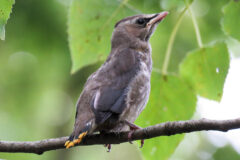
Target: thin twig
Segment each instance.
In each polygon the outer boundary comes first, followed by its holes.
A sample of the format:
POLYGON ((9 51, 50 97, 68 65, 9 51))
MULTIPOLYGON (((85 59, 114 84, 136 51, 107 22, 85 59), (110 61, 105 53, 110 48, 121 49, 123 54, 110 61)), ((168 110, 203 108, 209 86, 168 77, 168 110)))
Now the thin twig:
MULTIPOLYGON (((168 122, 159 124, 145 128, 137 130, 132 134, 132 140, 148 139, 160 136, 170 136, 172 135, 186 133, 198 131, 212 130, 225 132, 232 129, 240 129, 240 118, 235 119, 227 120, 212 120, 206 119, 194 120, 182 121, 168 122)), ((64 144, 68 137, 61 137, 59 138, 49 139, 38 141, 16 142, 4 141, 0 141, 0 152, 15 152, 13 153, 19 152, 30 153, 41 154, 47 151, 59 149, 64 149, 64 144)), ((86 137, 80 145, 86 145, 107 144, 117 144, 129 141, 128 136, 128 132, 119 132, 121 133, 98 134, 86 136, 86 137)))

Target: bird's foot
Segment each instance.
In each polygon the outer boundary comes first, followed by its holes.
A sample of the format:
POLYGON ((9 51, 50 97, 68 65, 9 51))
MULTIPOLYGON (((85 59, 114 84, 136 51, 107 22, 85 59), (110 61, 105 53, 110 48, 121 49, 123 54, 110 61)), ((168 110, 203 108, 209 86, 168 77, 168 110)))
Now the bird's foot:
POLYGON ((76 145, 77 144, 81 143, 82 139, 86 136, 88 132, 87 131, 82 133, 77 137, 79 138, 75 139, 72 141, 69 140, 65 142, 65 145, 64 145, 66 148, 67 149, 76 145))
MULTIPOLYGON (((132 134, 133 134, 135 130, 138 130, 136 129, 132 130, 130 130, 128 134, 128 139, 130 144, 132 144, 131 138, 132 140, 132 134)), ((142 148, 144 144, 144 139, 142 139, 141 142, 140 148, 142 148)))
POLYGON ((143 148, 144 143, 144 139, 141 139, 140 144, 141 142, 140 148, 143 148))
POLYGON ((109 152, 111 151, 111 144, 105 144, 104 147, 107 147, 108 150, 106 151, 109 152))
MULTIPOLYGON (((111 144, 104 144, 104 148, 105 146, 107 148, 107 152, 110 152, 111 150, 111 144)), ((105 131, 100 131, 100 135, 103 136, 108 133, 105 131)))
MULTIPOLYGON (((132 135, 134 132, 135 131, 139 129, 140 129, 142 128, 126 120, 123 122, 128 125, 130 129, 129 134, 128 132, 128 137, 129 143, 131 143, 132 144, 131 138, 132 140, 132 135)), ((140 148, 142 148, 144 144, 144 140, 142 138, 140 148)))

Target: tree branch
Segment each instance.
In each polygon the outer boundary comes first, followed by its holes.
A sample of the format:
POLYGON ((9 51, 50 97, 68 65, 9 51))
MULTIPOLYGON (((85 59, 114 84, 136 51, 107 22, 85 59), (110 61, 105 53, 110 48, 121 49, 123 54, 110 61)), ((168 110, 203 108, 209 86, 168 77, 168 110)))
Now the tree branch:
MULTIPOLYGON (((137 130, 132 134, 132 140, 147 139, 160 136, 168 136, 177 134, 208 130, 222 131, 225 132, 232 129, 236 129, 240 128, 240 118, 235 119, 227 120, 211 120, 207 119, 193 120, 184 121, 168 122, 159 124, 145 128, 137 130)), ((41 154, 47 151, 59 149, 64 149, 64 144, 68 137, 61 137, 59 138, 49 139, 38 141, 18 142, 0 141, 0 152, 19 152, 30 153, 41 154)), ((80 145, 85 145, 108 144, 117 144, 125 142, 128 142, 128 132, 119 132, 121 133, 98 134, 90 135, 86 136, 86 137, 80 145)))

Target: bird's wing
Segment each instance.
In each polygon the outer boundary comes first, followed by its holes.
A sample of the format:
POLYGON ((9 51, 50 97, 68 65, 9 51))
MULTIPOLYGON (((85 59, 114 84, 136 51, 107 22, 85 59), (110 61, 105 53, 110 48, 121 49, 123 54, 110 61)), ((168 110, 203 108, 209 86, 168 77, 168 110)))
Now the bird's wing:
POLYGON ((125 49, 120 52, 114 54, 108 62, 102 69, 98 74, 100 78, 99 81, 103 80, 104 83, 102 83, 96 92, 92 100, 91 107, 95 115, 96 122, 100 124, 107 120, 112 114, 121 114, 126 106, 126 98, 129 84, 131 80, 136 74, 139 67, 139 63, 138 56, 137 52, 131 49, 125 49))

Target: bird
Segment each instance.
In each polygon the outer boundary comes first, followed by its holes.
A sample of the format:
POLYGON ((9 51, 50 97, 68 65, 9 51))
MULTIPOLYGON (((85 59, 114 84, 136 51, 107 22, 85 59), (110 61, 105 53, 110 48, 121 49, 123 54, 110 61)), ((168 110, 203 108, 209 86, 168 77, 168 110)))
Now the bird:
MULTIPOLYGON (((73 132, 65 143, 65 147, 68 148, 72 147, 80 143, 85 136, 96 132, 105 133, 114 132, 129 131, 129 142, 131 139, 131 134, 136 130, 141 128, 133 123, 145 107, 148 101, 150 92, 150 83, 152 68, 152 50, 149 41, 150 38, 159 23, 167 16, 169 12, 164 11, 156 14, 141 14, 128 17, 118 21, 115 25, 111 40, 111 50, 106 60, 99 69, 89 76, 78 99, 73 132)), ((111 144, 106 144, 109 150, 111 149, 111 144)), ((141 142, 143 146, 143 140, 141 142)))

